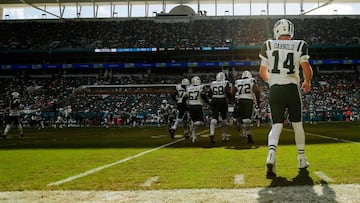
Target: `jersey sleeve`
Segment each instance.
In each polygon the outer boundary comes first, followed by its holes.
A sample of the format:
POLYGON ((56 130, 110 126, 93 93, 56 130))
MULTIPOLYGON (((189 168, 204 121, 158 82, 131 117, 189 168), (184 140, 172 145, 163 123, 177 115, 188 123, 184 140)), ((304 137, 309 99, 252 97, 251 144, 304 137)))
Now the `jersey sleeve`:
POLYGON ((268 59, 267 52, 266 52, 268 48, 267 45, 268 41, 267 41, 265 42, 264 42, 262 46, 260 51, 259 56, 262 60, 266 60, 268 59))
POLYGON ((300 59, 300 63, 304 62, 308 62, 308 61, 310 57, 308 54, 308 46, 306 42, 304 41, 302 41, 301 46, 301 52, 300 59))

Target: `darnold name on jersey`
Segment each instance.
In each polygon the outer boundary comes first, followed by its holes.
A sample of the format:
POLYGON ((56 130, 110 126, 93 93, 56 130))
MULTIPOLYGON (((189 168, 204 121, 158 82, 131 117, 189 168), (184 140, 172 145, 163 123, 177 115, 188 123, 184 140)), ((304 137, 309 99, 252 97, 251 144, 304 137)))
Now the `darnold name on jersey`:
POLYGON ((275 42, 273 45, 275 49, 281 49, 294 50, 295 46, 293 43, 281 43, 275 42))

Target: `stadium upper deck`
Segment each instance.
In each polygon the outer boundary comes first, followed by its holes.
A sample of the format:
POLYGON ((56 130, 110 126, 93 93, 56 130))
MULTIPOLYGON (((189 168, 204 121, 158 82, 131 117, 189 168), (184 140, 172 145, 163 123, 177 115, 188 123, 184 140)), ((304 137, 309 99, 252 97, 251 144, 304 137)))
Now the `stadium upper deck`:
MULTIPOLYGON (((137 19, 129 18, 125 20, 101 19, 48 20, 0 21, 0 31, 2 35, 0 42, 0 56, 2 64, 40 64, 63 63, 121 63, 202 62, 221 62, 244 61, 250 62, 258 60, 258 53, 262 42, 271 37, 271 25, 279 18, 274 16, 264 16, 247 18, 235 17, 218 18, 214 17, 194 18, 187 22, 175 22, 167 23, 145 18, 137 19)), ((331 59, 350 60, 359 60, 360 46, 359 34, 360 26, 360 16, 346 16, 328 17, 322 16, 293 16, 288 18, 294 22, 296 29, 294 38, 306 40, 310 46, 311 57, 315 60, 331 59)))

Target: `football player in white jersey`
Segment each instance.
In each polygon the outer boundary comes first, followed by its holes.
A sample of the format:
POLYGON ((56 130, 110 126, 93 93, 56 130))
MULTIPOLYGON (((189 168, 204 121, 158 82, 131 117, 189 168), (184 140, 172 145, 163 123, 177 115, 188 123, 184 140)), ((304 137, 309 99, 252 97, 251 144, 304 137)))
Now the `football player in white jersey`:
POLYGON ((210 137, 211 143, 214 143, 215 131, 216 125, 221 122, 222 130, 222 140, 227 142, 228 138, 226 134, 227 128, 228 103, 228 101, 230 97, 230 84, 225 75, 223 72, 219 72, 216 76, 216 81, 213 81, 210 83, 209 98, 211 98, 211 105, 212 117, 210 123, 210 137))
POLYGON ((169 105, 166 99, 165 99, 163 100, 162 101, 162 102, 160 106, 160 111, 162 119, 164 124, 168 124, 169 122, 169 117, 170 103, 169 105))
POLYGON ((175 102, 176 100, 176 105, 178 112, 176 119, 174 123, 170 128, 169 131, 171 139, 174 139, 174 135, 175 131, 176 130, 178 125, 182 122, 184 130, 184 135, 186 139, 189 139, 190 135, 189 134, 189 121, 190 119, 188 113, 188 107, 186 103, 184 98, 186 94, 186 90, 189 85, 190 85, 190 81, 186 78, 182 79, 181 84, 176 85, 176 90, 170 95, 175 102))
POLYGON ((259 106, 260 100, 260 89, 252 75, 250 71, 243 71, 241 78, 236 80, 234 84, 232 89, 232 93, 235 103, 235 108, 234 115, 236 119, 236 124, 238 127, 241 126, 242 133, 241 136, 246 138, 249 144, 254 143, 251 134, 252 116, 253 114, 254 98, 257 106, 259 106))
POLYGON ((190 115, 192 122, 192 142, 197 142, 198 138, 196 133, 198 128, 204 125, 204 119, 203 108, 204 102, 208 103, 208 99, 206 93, 205 86, 201 84, 201 80, 198 76, 194 76, 191 80, 191 84, 187 89, 185 97, 186 100, 188 105, 190 115))
POLYGON ((11 95, 10 103, 9 108, 9 114, 5 119, 5 127, 4 131, 2 135, 2 139, 6 139, 8 133, 12 125, 17 126, 19 134, 19 139, 22 139, 23 137, 23 129, 22 125, 20 121, 20 113, 22 106, 20 96, 21 95, 17 92, 13 92, 11 95))
POLYGON ((270 85, 269 102, 273 124, 268 136, 268 155, 266 160, 267 172, 266 176, 270 179, 276 177, 276 151, 279 139, 283 126, 283 117, 285 108, 288 108, 289 117, 292 123, 295 134, 295 140, 298 152, 298 169, 308 168, 309 164, 305 156, 305 136, 302 119, 302 105, 300 88, 306 93, 310 92, 313 73, 311 65, 309 63, 308 47, 306 42, 302 40, 292 40, 294 33, 294 27, 293 23, 286 19, 281 19, 275 23, 273 30, 274 34, 274 40, 268 40, 264 42, 259 55, 261 62, 259 70, 260 77, 270 85), (302 67, 303 77, 303 81, 300 87, 300 81, 299 68, 302 67))

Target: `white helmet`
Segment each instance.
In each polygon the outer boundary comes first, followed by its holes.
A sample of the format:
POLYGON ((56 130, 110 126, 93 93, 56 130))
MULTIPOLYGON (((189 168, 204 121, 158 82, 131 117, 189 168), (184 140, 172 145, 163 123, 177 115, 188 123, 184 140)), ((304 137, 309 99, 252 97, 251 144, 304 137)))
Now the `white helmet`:
POLYGON ((14 92, 11 94, 13 99, 15 99, 20 98, 20 94, 18 92, 14 92))
POLYGON ((292 39, 294 35, 294 26, 292 22, 286 19, 282 19, 278 21, 274 24, 273 31, 274 35, 274 39, 278 40, 281 35, 289 35, 292 39))
POLYGON ((167 104, 167 100, 164 99, 162 102, 162 104, 167 104))
POLYGON ((201 80, 198 76, 194 76, 191 80, 191 84, 195 86, 201 85, 201 80))
POLYGON ((216 79, 218 81, 224 81, 226 78, 225 74, 223 72, 219 72, 218 74, 217 72, 216 79))
POLYGON ((242 74, 242 78, 252 78, 252 75, 250 71, 244 71, 242 74))
POLYGON ((190 81, 186 78, 184 78, 183 80, 182 78, 181 85, 186 86, 190 85, 190 81))

